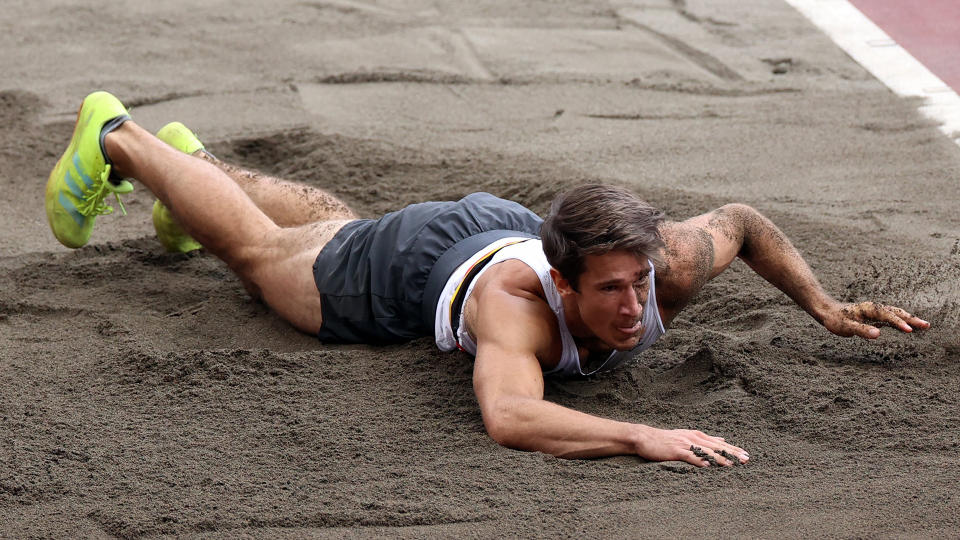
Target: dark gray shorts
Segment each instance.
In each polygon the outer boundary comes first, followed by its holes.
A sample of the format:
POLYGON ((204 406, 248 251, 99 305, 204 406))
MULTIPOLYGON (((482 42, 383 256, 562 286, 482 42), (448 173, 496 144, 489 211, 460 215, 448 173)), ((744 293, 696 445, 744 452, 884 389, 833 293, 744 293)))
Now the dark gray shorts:
POLYGON ((315 279, 321 298, 323 324, 317 335, 323 342, 395 343, 433 334, 436 305, 447 279, 457 267, 485 246, 498 239, 513 236, 538 238, 542 219, 519 204, 484 193, 473 193, 456 202, 429 202, 412 205, 376 220, 356 220, 345 225, 321 251, 313 267, 315 279))

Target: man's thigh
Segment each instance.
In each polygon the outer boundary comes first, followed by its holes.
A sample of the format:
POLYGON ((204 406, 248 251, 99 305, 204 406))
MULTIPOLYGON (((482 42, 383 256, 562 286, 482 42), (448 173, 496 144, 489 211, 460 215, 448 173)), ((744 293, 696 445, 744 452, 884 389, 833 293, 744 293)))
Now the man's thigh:
POLYGON ((246 274, 245 284, 249 290, 252 285, 255 290, 251 292, 260 296, 268 306, 301 331, 316 334, 322 325, 321 298, 314 279, 313 265, 320 251, 349 220, 312 223, 300 227, 279 229, 272 238, 265 239, 265 248, 246 274))

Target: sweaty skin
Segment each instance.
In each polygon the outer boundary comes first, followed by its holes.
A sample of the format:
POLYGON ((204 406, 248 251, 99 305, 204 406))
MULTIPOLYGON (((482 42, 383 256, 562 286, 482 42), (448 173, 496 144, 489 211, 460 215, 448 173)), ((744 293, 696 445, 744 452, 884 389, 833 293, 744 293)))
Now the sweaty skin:
MULTIPOLYGON (((480 277, 465 306, 465 326, 477 343, 473 382, 487 431, 498 443, 513 448, 543 452, 569 458, 635 454, 652 461, 685 461, 698 466, 732 465, 734 455, 744 464, 750 457, 745 450, 696 430, 660 429, 642 424, 616 421, 582 413, 544 400, 544 371, 556 366, 561 355, 560 331, 536 273, 520 261, 507 260, 492 267, 480 277)), ((878 337, 880 332, 873 324, 886 324, 907 332, 930 325, 899 308, 872 303, 842 304, 828 295, 786 236, 764 216, 746 205, 732 204, 682 222, 663 222, 660 231, 665 243, 663 267, 656 272, 658 309, 664 325, 668 325, 709 280, 721 274, 738 256, 767 281, 779 288, 832 333, 843 336, 878 337)), ((591 352, 632 349, 645 330, 638 324, 649 289, 646 258, 616 251, 588 257, 576 291, 557 271, 551 273, 562 299, 567 326, 577 342, 582 362, 591 352)))

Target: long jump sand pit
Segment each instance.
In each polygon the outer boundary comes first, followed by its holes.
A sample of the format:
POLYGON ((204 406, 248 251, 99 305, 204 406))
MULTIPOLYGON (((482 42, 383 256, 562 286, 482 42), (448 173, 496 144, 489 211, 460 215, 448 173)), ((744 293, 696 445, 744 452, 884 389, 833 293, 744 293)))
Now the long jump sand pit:
POLYGON ((132 1, 113 12, 43 1, 9 7, 15 21, 0 37, 4 77, 0 93, 0 359, 0 537, 418 537, 937 536, 957 531, 960 439, 960 150, 908 102, 895 97, 786 4, 766 2, 525 3, 337 2, 198 5, 177 0, 149 6, 132 1), (665 427, 690 427, 723 436, 752 454, 746 467, 702 469, 629 457, 573 461, 501 448, 486 435, 472 391, 470 357, 438 352, 429 338, 391 347, 326 345, 296 331, 247 295, 225 266, 208 254, 167 255, 154 236, 149 213, 154 198, 141 186, 124 201, 129 215, 100 217, 90 245, 71 252, 52 239, 43 212, 42 185, 72 131, 72 112, 85 94, 100 87, 115 92, 150 130, 176 118, 188 124, 224 159, 331 190, 369 217, 421 200, 454 198, 482 189, 544 211, 556 191, 585 180, 624 184, 680 220, 730 202, 751 203, 783 227, 834 296, 899 304, 933 323, 931 330, 906 336, 887 329, 874 343, 834 337, 740 262, 708 285, 656 346, 623 370, 592 379, 549 382, 548 399, 590 413, 665 427), (67 32, 79 20, 90 27, 81 37, 67 32), (403 38, 390 53, 377 48, 403 38))

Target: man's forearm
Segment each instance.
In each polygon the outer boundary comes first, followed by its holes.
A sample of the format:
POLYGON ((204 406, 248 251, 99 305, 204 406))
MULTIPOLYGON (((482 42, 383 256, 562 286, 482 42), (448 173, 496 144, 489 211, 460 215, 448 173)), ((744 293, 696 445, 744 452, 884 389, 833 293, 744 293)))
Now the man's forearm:
POLYGON ((646 426, 601 418, 577 411, 540 399, 515 397, 502 399, 489 411, 485 411, 484 418, 489 433, 500 444, 517 449, 542 452, 565 458, 586 458, 637 453, 637 445, 642 438, 646 426))
POLYGON ((641 424, 614 421, 586 414, 539 399, 523 397, 503 398, 497 406, 484 410, 484 418, 488 431, 498 443, 512 448, 547 453, 566 458, 588 458, 627 454, 637 455, 652 461, 685 461, 698 466, 744 463, 750 458, 743 449, 726 443, 724 439, 688 429, 661 429, 641 424))
POLYGON ((753 209, 747 209, 742 217, 744 226, 743 242, 739 255, 754 271, 786 294, 803 309, 822 323, 822 314, 826 308, 836 302, 831 296, 826 293, 809 266, 784 233, 769 220, 753 209))

